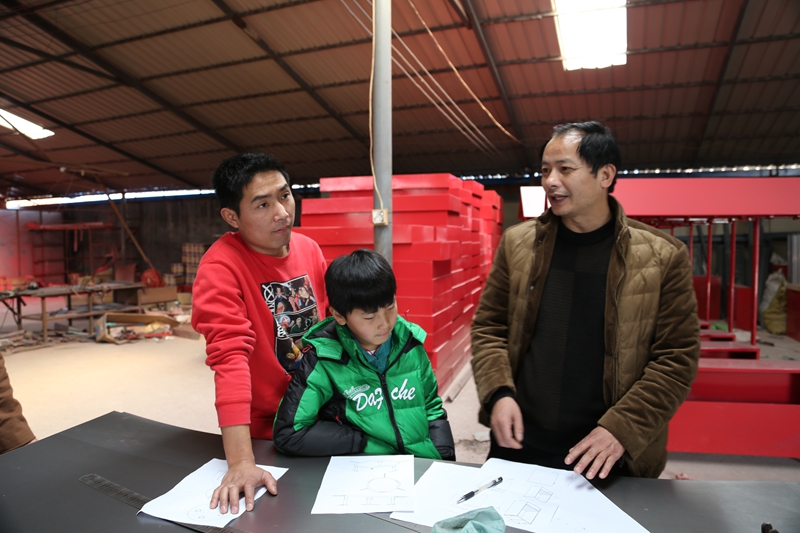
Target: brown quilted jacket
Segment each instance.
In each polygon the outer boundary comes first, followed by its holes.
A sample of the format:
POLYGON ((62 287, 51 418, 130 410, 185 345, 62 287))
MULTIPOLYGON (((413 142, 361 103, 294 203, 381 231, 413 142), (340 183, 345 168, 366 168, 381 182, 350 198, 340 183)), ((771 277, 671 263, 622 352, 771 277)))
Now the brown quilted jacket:
MULTIPOLYGON (((623 459, 631 475, 656 478, 665 467, 668 422, 686 397, 696 373, 700 347, 697 308, 686 247, 680 241, 654 228, 627 218, 621 206, 612 196, 608 199, 615 218, 615 245, 608 271, 606 306, 604 396, 608 410, 597 423, 612 433, 626 449, 623 459)), ((509 228, 503 235, 477 309, 472 328, 472 365, 482 407, 497 389, 504 386, 513 390, 520 359, 529 346, 557 234, 558 218, 549 211, 538 218, 509 228)), ((489 426, 489 415, 481 407, 480 421, 489 426)))

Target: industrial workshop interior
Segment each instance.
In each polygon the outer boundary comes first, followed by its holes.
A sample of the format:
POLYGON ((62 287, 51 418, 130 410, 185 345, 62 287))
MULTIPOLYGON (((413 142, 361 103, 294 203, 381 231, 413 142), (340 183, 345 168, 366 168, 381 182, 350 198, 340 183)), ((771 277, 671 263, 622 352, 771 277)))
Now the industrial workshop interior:
MULTIPOLYGON (((487 411, 506 405, 502 387, 487 398, 477 372, 492 372, 474 358, 478 331, 500 328, 477 323, 500 293, 511 300, 516 257, 536 265, 539 241, 510 241, 521 223, 542 229, 561 216, 558 239, 586 200, 566 172, 586 172, 592 192, 611 168, 610 206, 614 224, 649 225, 652 242, 669 242, 686 263, 697 311, 685 320, 700 325, 696 371, 664 423, 667 464, 640 496, 663 501, 651 509, 598 482, 594 485, 633 519, 631 528, 565 521, 566 502, 543 531, 749 531, 800 532, 800 1, 791 0, 0 0, 0 352, 14 397, 36 440, 0 456, 0 532, 60 530, 133 531, 155 529, 160 523, 92 493, 68 470, 74 455, 110 480, 154 499, 204 463, 176 448, 153 451, 104 417, 132 418, 165 435, 196 436, 223 458, 218 388, 196 303, 210 301, 199 288, 208 249, 245 224, 245 212, 222 205, 211 179, 224 160, 245 153, 270 153, 285 169, 290 241, 317 243, 324 266, 359 249, 374 249, 389 261, 396 281, 396 314, 419 327, 452 433, 457 464, 485 467, 492 443, 487 411), (595 122, 607 127, 619 146, 620 163, 596 163, 577 147, 575 166, 550 149, 590 133, 558 133, 557 125, 595 122), (18 503, 65 495, 87 515, 79 519, 66 503, 44 519, 18 503), (739 495, 706 511, 685 511, 693 499, 720 489, 739 495), (132 486, 149 474, 124 457, 146 457, 158 483, 132 486), (694 512, 703 517, 696 529, 684 528, 694 512), (46 479, 74 476, 74 485, 46 479)), ((263 319, 274 337, 287 337, 301 366, 305 332, 331 310, 298 311, 297 301, 308 300, 309 284, 286 282, 286 310, 267 301, 274 280, 261 280, 263 319)), ((292 531, 427 531, 433 524, 404 522, 382 513, 338 516, 308 514, 318 487, 307 485, 303 501, 280 511, 304 515, 292 531)), ((269 495, 256 501, 255 510, 218 531, 268 531, 269 495)), ((508 529, 533 531, 549 507, 541 503, 515 514, 498 508, 508 529)), ((528 320, 525 333, 502 342, 507 362, 515 342, 548 336, 528 320)), ((256 457, 285 458, 269 440, 253 439, 256 457)), ((642 283, 659 259, 654 256, 646 268, 623 274, 623 285, 642 283)), ((649 341, 670 351, 670 327, 656 328, 649 341)), ((656 380, 657 353, 637 380, 656 380)), ((538 284, 532 276, 521 281, 529 305, 538 284)), ((526 310, 525 302, 501 314, 510 324, 526 310)), ((293 462, 278 484, 290 499, 293 462)), ((632 334, 626 323, 612 335, 624 344, 632 334)), ((530 362, 538 340, 518 350, 530 362)), ((0 411, 0 433, 10 427, 0 411)), ((664 399, 645 395, 644 404, 664 399)))

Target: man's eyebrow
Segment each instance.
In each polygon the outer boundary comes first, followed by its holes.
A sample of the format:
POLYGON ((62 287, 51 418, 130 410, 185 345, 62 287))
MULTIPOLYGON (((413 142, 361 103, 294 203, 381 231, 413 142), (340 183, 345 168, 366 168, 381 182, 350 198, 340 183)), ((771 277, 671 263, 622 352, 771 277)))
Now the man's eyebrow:
POLYGON ((576 160, 572 158, 567 157, 567 158, 558 159, 552 163, 546 160, 543 160, 542 163, 543 165, 546 164, 570 163, 575 164, 576 160))
MULTIPOLYGON (((263 194, 255 196, 250 202, 250 204, 267 199, 270 199, 274 196, 270 193, 266 193, 268 194, 263 194)), ((281 193, 289 189, 288 183, 283 185, 277 192, 281 193)))
POLYGON ((254 197, 253 198, 250 202, 250 204, 251 204, 264 200, 272 198, 272 194, 261 194, 263 195, 258 195, 254 197))

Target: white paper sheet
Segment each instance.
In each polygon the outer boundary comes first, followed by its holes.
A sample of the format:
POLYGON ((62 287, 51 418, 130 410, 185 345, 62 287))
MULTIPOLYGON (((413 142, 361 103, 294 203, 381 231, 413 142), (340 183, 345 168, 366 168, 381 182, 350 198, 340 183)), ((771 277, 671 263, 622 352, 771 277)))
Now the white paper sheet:
MULTIPOLYGON (((213 459, 183 479, 172 489, 163 495, 148 502, 140 511, 150 515, 167 520, 192 524, 222 527, 235 518, 245 512, 245 500, 243 496, 239 502, 239 513, 233 515, 230 511, 224 515, 219 512, 219 506, 215 509, 210 509, 209 505, 213 491, 218 487, 228 469, 226 460, 213 459)), ((271 466, 256 465, 271 473, 277 481, 288 469, 271 466)), ((256 491, 255 498, 257 499, 266 492, 266 487, 261 487, 256 491)))
POLYGON ((573 472, 494 459, 490 459, 480 469, 435 462, 416 484, 418 504, 414 513, 394 512, 392 518, 432 527, 435 522, 475 509, 490 506, 494 507, 502 517, 507 526, 538 533, 642 533, 647 531, 616 506, 582 477, 573 472), (503 482, 460 504, 456 503, 462 495, 498 477, 503 477, 503 482))
POLYGON ((311 514, 337 514, 406 511, 415 510, 414 469, 413 455, 373 455, 371 456, 351 456, 331 457, 315 501, 311 514))
POLYGON ((434 462, 415 485, 415 489, 418 503, 414 512, 393 512, 390 518, 432 527, 435 522, 466 512, 469 508, 462 509, 456 505, 457 500, 467 491, 463 488, 469 486, 477 471, 477 468, 441 462, 434 462))
POLYGON ((578 480, 570 489, 570 495, 560 506, 547 532, 548 533, 647 533, 647 530, 613 503, 581 476, 578 476, 578 480))

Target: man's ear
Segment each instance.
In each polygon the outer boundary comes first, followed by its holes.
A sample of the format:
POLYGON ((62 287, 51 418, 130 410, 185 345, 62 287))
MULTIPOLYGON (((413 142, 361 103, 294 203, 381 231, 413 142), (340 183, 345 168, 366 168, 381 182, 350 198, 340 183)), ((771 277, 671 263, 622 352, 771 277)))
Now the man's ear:
POLYGON ((239 225, 238 216, 235 211, 229 208, 225 207, 221 209, 220 213, 222 217, 228 224, 234 228, 238 229, 239 225))
POLYGON ((334 318, 337 323, 342 326, 346 325, 346 318, 333 308, 334 307, 329 306, 329 310, 331 314, 334 318))
POLYGON ((615 166, 616 165, 608 164, 599 169, 597 174, 601 187, 605 189, 609 188, 613 182, 617 170, 615 166))

